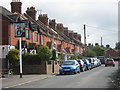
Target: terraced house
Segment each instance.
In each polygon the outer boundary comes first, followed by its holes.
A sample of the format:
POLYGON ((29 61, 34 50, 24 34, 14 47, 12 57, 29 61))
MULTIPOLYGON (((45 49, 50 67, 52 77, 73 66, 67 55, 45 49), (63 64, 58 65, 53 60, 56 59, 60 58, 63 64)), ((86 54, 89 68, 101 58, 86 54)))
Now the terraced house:
POLYGON ((69 56, 74 54, 74 53, 78 54, 82 54, 84 47, 84 46, 81 41, 81 35, 68 29, 68 27, 63 27, 65 26, 61 23, 56 23, 56 21, 55 19, 49 20, 47 14, 41 14, 39 15, 37 21, 36 18, 36 11, 35 7, 33 7, 27 8, 26 13, 22 13, 22 2, 21 2, 18 0, 13 0, 11 3, 11 12, 5 8, 1 6, 0 7, 2 11, 0 13, 2 17, 2 19, 0 16, 0 20, 2 20, 2 44, 0 47, 0 48, 3 52, 4 53, 0 56, 3 58, 6 58, 6 54, 7 56, 9 50, 16 47, 18 48, 19 46, 19 38, 17 37, 15 37, 16 32, 15 31, 15 26, 16 22, 23 23, 25 23, 25 37, 22 37, 22 51, 28 52, 31 53, 35 53, 37 52, 37 48, 41 45, 47 45, 51 50, 56 49, 58 56, 60 53, 64 54, 66 61, 69 57, 69 56))

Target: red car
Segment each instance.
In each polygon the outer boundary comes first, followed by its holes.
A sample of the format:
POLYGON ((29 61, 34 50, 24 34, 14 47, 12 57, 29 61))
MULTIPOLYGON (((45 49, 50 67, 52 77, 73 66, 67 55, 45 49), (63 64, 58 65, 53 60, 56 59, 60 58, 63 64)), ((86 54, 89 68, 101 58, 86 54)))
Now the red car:
POLYGON ((107 58, 105 62, 105 67, 109 65, 112 65, 114 68, 115 64, 115 63, 113 59, 109 58, 107 58))

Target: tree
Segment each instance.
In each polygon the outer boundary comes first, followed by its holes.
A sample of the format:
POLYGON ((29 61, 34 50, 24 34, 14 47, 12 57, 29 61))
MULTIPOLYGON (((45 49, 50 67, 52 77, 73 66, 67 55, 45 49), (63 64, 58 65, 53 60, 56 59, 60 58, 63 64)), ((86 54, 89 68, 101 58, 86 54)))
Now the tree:
POLYGON ((54 48, 52 51, 52 60, 56 60, 56 50, 54 48))
POLYGON ((96 56, 96 54, 93 50, 89 49, 85 51, 83 51, 83 56, 86 57, 92 57, 96 56))
POLYGON ((116 44, 115 49, 116 49, 120 50, 120 41, 117 43, 116 44))
POLYGON ((52 53, 48 46, 42 45, 44 46, 40 46, 38 49, 38 55, 39 55, 41 60, 44 61, 49 61, 52 55, 52 53))
POLYGON ((91 49, 96 53, 97 56, 105 56, 106 52, 107 51, 103 48, 99 46, 96 46, 91 49))
POLYGON ((10 67, 13 66, 17 66, 21 63, 20 62, 19 50, 15 49, 11 49, 8 54, 8 58, 10 63, 10 67))

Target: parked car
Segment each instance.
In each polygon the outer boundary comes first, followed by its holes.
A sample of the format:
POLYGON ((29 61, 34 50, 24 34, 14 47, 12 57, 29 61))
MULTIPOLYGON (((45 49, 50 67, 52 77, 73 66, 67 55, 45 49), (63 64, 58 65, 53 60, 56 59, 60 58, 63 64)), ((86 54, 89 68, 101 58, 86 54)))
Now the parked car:
POLYGON ((93 58, 94 66, 95 67, 99 66, 98 65, 97 58, 93 58))
POLYGON ((91 70, 92 68, 91 67, 91 63, 86 59, 82 59, 83 61, 86 65, 86 70, 91 70))
POLYGON ((105 57, 103 56, 99 56, 96 58, 100 59, 101 63, 101 64, 105 64, 105 57))
POLYGON ((98 66, 101 66, 101 62, 99 58, 98 60, 97 58, 98 66))
POLYGON ((91 68, 94 68, 94 62, 93 58, 87 58, 87 61, 88 59, 91 64, 91 68))
POLYGON ((68 61, 64 61, 62 64, 61 66, 60 64, 59 74, 67 74, 68 73, 73 74, 80 73, 80 68, 79 70, 80 66, 79 63, 75 60, 66 60, 68 61))
POLYGON ((86 64, 81 60, 77 60, 78 64, 79 62, 80 67, 80 71, 84 72, 86 69, 86 64))
POLYGON ((112 65, 114 68, 115 64, 115 63, 113 59, 109 58, 107 58, 105 62, 105 67, 109 66, 107 65, 112 65))

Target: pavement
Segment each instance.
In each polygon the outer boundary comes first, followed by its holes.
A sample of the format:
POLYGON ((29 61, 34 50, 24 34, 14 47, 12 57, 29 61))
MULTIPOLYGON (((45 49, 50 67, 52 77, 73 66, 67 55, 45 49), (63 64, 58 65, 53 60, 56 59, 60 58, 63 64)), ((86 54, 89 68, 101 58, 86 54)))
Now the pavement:
POLYGON ((0 80, 2 81, 2 88, 10 88, 15 87, 29 83, 36 81, 45 79, 56 76, 57 73, 53 73, 55 74, 46 74, 32 75, 23 75, 23 76, 21 79, 19 75, 14 75, 6 76, 5 78, 1 78, 0 80))

